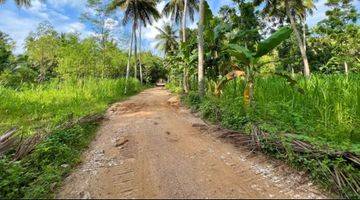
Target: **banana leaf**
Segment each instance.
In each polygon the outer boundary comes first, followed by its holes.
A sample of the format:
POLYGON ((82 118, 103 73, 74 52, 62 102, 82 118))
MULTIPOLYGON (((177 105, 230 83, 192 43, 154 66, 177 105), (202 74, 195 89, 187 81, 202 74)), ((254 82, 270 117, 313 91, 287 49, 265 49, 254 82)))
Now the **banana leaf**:
POLYGON ((237 60, 246 65, 248 65, 252 62, 253 58, 254 60, 253 53, 245 47, 238 45, 233 44, 229 44, 228 46, 228 50, 227 50, 229 54, 237 59, 237 60))
POLYGON ((267 39, 260 42, 259 42, 257 50, 255 57, 259 58, 260 57, 267 54, 273 50, 275 48, 282 42, 290 37, 292 32, 292 29, 288 27, 282 27, 268 38, 267 39))

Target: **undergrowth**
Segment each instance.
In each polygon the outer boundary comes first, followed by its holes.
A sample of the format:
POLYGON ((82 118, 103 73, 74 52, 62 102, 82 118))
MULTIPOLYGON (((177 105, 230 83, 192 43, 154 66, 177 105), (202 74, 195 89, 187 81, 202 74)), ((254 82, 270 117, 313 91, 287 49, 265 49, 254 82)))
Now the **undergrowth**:
POLYGON ((139 82, 132 79, 128 80, 128 86, 127 95, 124 94, 125 83, 125 79, 86 79, 80 80, 62 82, 57 80, 41 85, 32 85, 24 86, 16 90, 10 88, 0 87, 0 134, 14 127, 18 127, 19 133, 29 135, 33 134, 38 128, 52 130, 54 127, 71 119, 101 112, 111 103, 124 98, 137 92, 141 89, 139 82))
POLYGON ((68 130, 55 132, 37 146, 33 152, 23 159, 19 161, 12 161, 9 156, 4 156, 0 161, 0 199, 7 198, 13 199, 26 198, 36 199, 43 198, 55 198, 54 193, 59 186, 64 176, 70 172, 73 167, 77 165, 80 161, 81 152, 85 149, 93 138, 97 125, 92 123, 80 126, 76 126, 68 130))
MULTIPOLYGON (((248 108, 244 106, 242 95, 245 87, 244 81, 240 79, 228 83, 220 97, 215 97, 209 92, 204 98, 200 98, 195 90, 183 96, 182 101, 191 108, 200 112, 203 117, 212 122, 220 124, 224 127, 250 134, 250 128, 252 124, 257 125, 261 130, 270 134, 274 141, 281 141, 285 144, 290 143, 281 135, 290 134, 295 138, 311 143, 318 149, 333 152, 341 151, 350 152, 360 155, 360 76, 355 74, 348 77, 340 75, 313 75, 310 80, 298 79, 300 86, 304 91, 304 95, 296 91, 283 79, 271 76, 257 79, 255 85, 254 108, 248 108)), ((355 183, 360 180, 360 171, 355 167, 348 164, 340 158, 335 159, 326 157, 315 157, 309 154, 297 154, 289 150, 280 153, 269 141, 265 141, 264 150, 276 157, 285 160, 295 167, 307 170, 313 179, 328 189, 333 189, 335 184, 328 170, 339 169, 353 176, 347 180, 355 183)), ((360 197, 351 192, 351 188, 343 187, 339 192, 345 197, 360 197)))
POLYGON ((64 176, 70 172, 80 161, 81 152, 85 149, 93 138, 97 125, 93 123, 78 125, 67 130, 59 131, 55 127, 68 121, 85 116, 104 112, 110 103, 123 99, 130 95, 137 93, 142 89, 138 81, 133 79, 128 80, 128 87, 126 96, 124 93, 125 83, 125 79, 112 80, 108 79, 88 79, 64 82, 55 81, 41 85, 32 86, 30 85, 21 87, 17 90, 0 86, 0 134, 12 127, 18 127, 17 135, 30 136, 40 129, 44 129, 51 133, 46 139, 36 146, 32 152, 19 161, 13 161, 13 151, 9 151, 4 155, 0 155, 0 199, 5 198, 17 199, 20 198, 54 198, 54 195, 64 176))

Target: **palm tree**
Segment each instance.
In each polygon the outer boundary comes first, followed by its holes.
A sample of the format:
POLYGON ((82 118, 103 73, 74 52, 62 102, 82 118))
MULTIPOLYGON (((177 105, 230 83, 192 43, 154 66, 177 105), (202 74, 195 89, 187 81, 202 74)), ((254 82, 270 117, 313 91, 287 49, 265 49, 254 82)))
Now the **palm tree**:
POLYGON ((160 28, 156 27, 156 28, 159 32, 159 34, 154 38, 159 41, 158 42, 155 47, 164 52, 165 55, 168 55, 174 53, 174 51, 178 48, 178 44, 176 40, 177 38, 176 34, 176 30, 173 30, 173 28, 169 23, 165 23, 162 28, 160 28))
POLYGON ((200 17, 198 27, 198 55, 199 53, 198 60, 198 84, 199 94, 201 97, 204 96, 205 92, 204 75, 204 40, 203 33, 204 29, 205 13, 205 0, 200 0, 200 7, 199 11, 200 13, 200 17))
MULTIPOLYGON (((305 24, 305 19, 308 11, 310 15, 315 7, 313 0, 254 0, 254 4, 258 6, 263 3, 265 3, 263 10, 263 12, 271 16, 283 17, 286 16, 290 20, 290 24, 293 30, 298 43, 302 58, 304 66, 304 73, 306 77, 310 77, 310 68, 306 52, 306 40, 304 32, 302 37, 297 27, 295 16, 298 16, 305 24)), ((305 31, 305 28, 302 30, 305 31)))
MULTIPOLYGON (((189 16, 191 21, 194 21, 194 15, 196 10, 198 9, 197 6, 199 0, 169 0, 165 6, 163 10, 163 14, 166 16, 170 16, 173 21, 179 25, 181 21, 181 28, 182 42, 185 43, 186 41, 186 22, 187 16, 189 16)), ((186 94, 189 90, 188 71, 187 67, 184 68, 183 79, 183 89, 186 94)))
POLYGON ((182 42, 186 42, 186 23, 187 15, 193 23, 195 13, 198 9, 197 3, 198 5, 199 1, 200 0, 169 0, 165 5, 164 9, 163 10, 163 15, 168 16, 170 16, 172 20, 173 21, 177 24, 181 25, 181 36, 182 42))
MULTIPOLYGON (((17 5, 19 6, 23 6, 27 7, 31 6, 31 0, 14 0, 17 5)), ((7 0, 0 0, 0 4, 4 4, 6 1, 7 0)))
MULTIPOLYGON (((160 15, 156 8, 157 1, 141 0, 112 0, 108 7, 108 11, 113 11, 119 8, 124 11, 124 16, 122 20, 124 26, 125 25, 132 21, 132 33, 130 45, 128 61, 127 72, 126 78, 128 79, 129 75, 130 67, 129 68, 132 51, 132 44, 134 44, 135 57, 135 61, 134 74, 137 79, 138 54, 137 56, 137 36, 136 32, 141 24, 145 26, 160 18, 160 15)), ((142 73, 141 75, 140 77, 142 77, 142 73)))

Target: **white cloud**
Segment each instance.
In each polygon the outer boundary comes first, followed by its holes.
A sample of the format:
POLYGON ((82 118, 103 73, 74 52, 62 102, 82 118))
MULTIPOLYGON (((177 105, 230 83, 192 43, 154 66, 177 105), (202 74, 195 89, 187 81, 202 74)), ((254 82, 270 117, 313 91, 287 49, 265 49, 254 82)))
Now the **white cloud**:
POLYGON ((86 0, 47 0, 45 4, 39 0, 33 0, 31 8, 16 8, 9 3, 4 5, 4 7, 0 7, 0 30, 10 35, 16 43, 15 53, 18 54, 23 52, 25 39, 31 31, 35 31, 39 23, 45 21, 49 21, 58 32, 74 32, 81 33, 82 36, 87 36, 92 35, 92 31, 87 30, 86 24, 79 22, 77 14, 75 18, 71 12, 76 13, 81 13, 86 3, 86 0), (70 7, 74 10, 65 9, 63 7, 70 7))
POLYGON ((28 18, 18 18, 16 13, 9 11, 5 10, 0 12, 0 18, 2 19, 0 22, 0 30, 10 35, 11 38, 16 42, 16 46, 15 53, 21 53, 23 48, 23 43, 25 39, 28 35, 30 31, 34 30, 34 27, 36 27, 38 23, 38 22, 28 18))
POLYGON ((69 23, 71 24, 67 25, 64 32, 73 32, 71 33, 78 32, 82 32, 84 31, 86 27, 85 24, 84 24, 80 22, 72 22, 74 23, 69 23))
POLYGON ((105 28, 110 29, 108 30, 113 30, 119 25, 119 21, 115 20, 111 18, 107 18, 105 21, 105 28))

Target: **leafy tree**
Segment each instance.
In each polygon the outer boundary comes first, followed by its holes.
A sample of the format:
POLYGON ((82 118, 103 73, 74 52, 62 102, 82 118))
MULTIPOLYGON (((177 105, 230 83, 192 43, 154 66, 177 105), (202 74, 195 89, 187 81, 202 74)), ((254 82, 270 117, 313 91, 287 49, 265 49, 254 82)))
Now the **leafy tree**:
POLYGON ((29 57, 29 59, 39 70, 39 74, 38 81, 41 82, 53 76, 54 76, 53 71, 57 64, 57 56, 56 54, 59 47, 58 33, 53 29, 52 25, 48 22, 42 22, 38 27, 36 31, 31 33, 26 40, 26 52, 29 57))
POLYGON ((11 61, 13 56, 12 55, 13 43, 7 34, 4 33, 0 31, 0 73, 11 65, 12 61, 11 61))
POLYGON ((231 7, 227 5, 220 7, 219 15, 222 20, 226 23, 231 23, 238 22, 239 20, 239 16, 238 18, 237 12, 235 7, 231 7))
POLYGON ((167 69, 163 66, 162 61, 163 60, 159 57, 155 56, 149 52, 143 52, 141 56, 142 56, 143 63, 144 67, 144 81, 148 84, 152 84, 156 83, 159 79, 163 79, 166 80, 167 78, 167 69))
POLYGON ((255 46, 256 42, 260 41, 261 37, 259 32, 260 24, 258 17, 258 11, 255 11, 255 7, 253 3, 240 0, 233 0, 238 4, 234 12, 229 13, 235 16, 230 17, 231 19, 230 23, 231 27, 232 37, 243 45, 252 50, 255 50, 255 46))
POLYGON ((254 0, 254 4, 258 6, 263 3, 265 4, 262 10, 263 12, 270 16, 275 16, 281 18, 287 17, 289 21, 295 35, 301 54, 304 66, 304 72, 305 76, 310 77, 310 67, 307 54, 306 53, 306 38, 300 32, 297 25, 297 20, 296 16, 300 18, 300 20, 305 21, 305 17, 308 11, 311 13, 315 6, 312 0, 304 0, 306 1, 300 0, 254 0))
POLYGON ((326 19, 318 23, 318 25, 314 28, 316 35, 313 40, 314 48, 318 50, 322 48, 323 52, 321 56, 327 58, 321 67, 322 71, 329 73, 337 71, 344 71, 339 68, 343 68, 346 74, 348 73, 350 63, 355 71, 360 60, 356 60, 359 56, 360 26, 356 23, 359 16, 355 8, 351 3, 351 1, 345 0, 329 0, 326 5, 332 8, 326 12, 326 19))
POLYGON ((100 45, 101 51, 102 57, 101 55, 102 64, 101 68, 103 69, 101 73, 102 77, 106 76, 104 75, 105 71, 106 65, 107 60, 111 58, 106 57, 108 47, 107 45, 111 39, 111 32, 114 25, 115 21, 111 16, 109 12, 107 12, 107 4, 106 4, 101 0, 88 0, 87 3, 87 11, 82 14, 81 19, 83 21, 88 23, 96 34, 96 38, 100 45))

